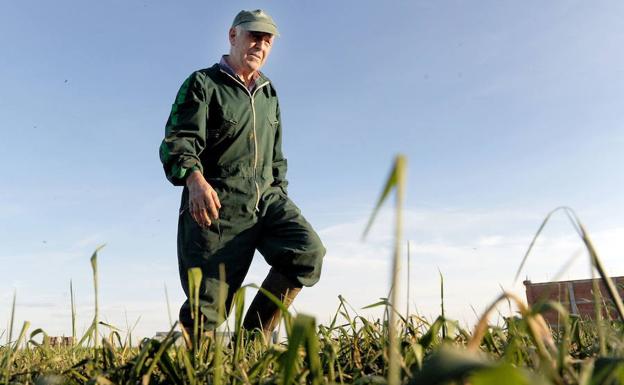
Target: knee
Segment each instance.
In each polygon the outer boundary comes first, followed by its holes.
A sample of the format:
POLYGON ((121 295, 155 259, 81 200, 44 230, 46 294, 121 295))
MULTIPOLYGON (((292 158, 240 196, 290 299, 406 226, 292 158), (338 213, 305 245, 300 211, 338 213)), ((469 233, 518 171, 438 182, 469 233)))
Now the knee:
POLYGON ((320 241, 313 247, 310 248, 302 255, 300 269, 297 279, 301 285, 309 287, 315 285, 320 279, 322 267, 323 259, 327 251, 320 241))

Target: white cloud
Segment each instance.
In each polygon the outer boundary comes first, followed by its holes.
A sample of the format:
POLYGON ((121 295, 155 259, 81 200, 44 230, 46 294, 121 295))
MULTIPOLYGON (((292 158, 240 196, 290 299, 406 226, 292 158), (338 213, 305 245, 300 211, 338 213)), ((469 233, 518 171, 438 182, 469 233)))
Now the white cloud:
POLYGON ((100 234, 92 234, 83 237, 75 242, 72 246, 72 248, 76 248, 83 249, 87 247, 92 248, 94 251, 96 247, 104 244, 104 237, 100 234))
MULTIPOLYGON (((524 289, 521 283, 513 284, 512 280, 535 232, 542 220, 541 214, 510 210, 496 211, 479 211, 428 210, 405 212, 405 239, 411 239, 411 308, 417 307, 427 315, 436 316, 440 310, 440 281, 438 269, 443 273, 446 309, 450 316, 472 324, 474 317, 470 304, 480 312, 500 293, 501 287, 513 290, 524 299, 524 289)), ((387 294, 392 246, 392 213, 388 210, 381 212, 365 244, 358 240, 366 219, 335 225, 320 232, 329 250, 323 279, 338 277, 329 288, 323 280, 319 283, 317 298, 332 298, 341 293, 357 306, 366 305, 387 294)), ((545 229, 528 260, 522 274, 538 280, 552 279, 566 261, 583 247, 570 225, 555 223, 545 229)), ((605 265, 612 266, 613 275, 622 274, 617 251, 624 246, 624 228, 599 230, 593 235, 598 249, 604 251, 605 265)), ((579 258, 560 279, 586 278, 588 274, 584 258, 579 258)), ((406 262, 402 257, 402 279, 400 310, 406 307, 406 262)), ((322 300, 311 299, 313 310, 322 307, 322 300)))
POLYGON ((501 244, 505 243, 505 238, 499 235, 497 236, 489 236, 483 237, 478 240, 477 245, 481 247, 486 247, 497 246, 501 244))
MULTIPOLYGON (((440 270, 444 280, 444 300, 447 316, 471 325, 476 319, 471 306, 479 313, 500 293, 501 287, 512 290, 524 299, 524 289, 521 282, 513 284, 513 277, 542 218, 539 214, 522 211, 406 210, 404 239, 410 239, 411 262, 409 302, 411 310, 418 309, 426 318, 434 318, 440 314, 440 270)), ((295 311, 313 314, 322 322, 327 322, 338 306, 338 295, 342 295, 363 316, 381 317, 381 309, 360 310, 388 294, 393 241, 393 218, 391 210, 382 210, 365 242, 360 239, 367 217, 326 227, 319 232, 328 250, 321 280, 315 287, 304 289, 295 303, 295 311)), ((18 285, 17 317, 57 334, 68 334, 70 322, 68 283, 68 269, 82 272, 74 282, 77 295, 79 320, 81 327, 89 323, 93 313, 91 277, 88 258, 99 238, 96 233, 62 250, 24 255, 11 255, 9 259, 27 261, 26 265, 15 267, 13 286, 8 282, 0 286, 0 320, 8 318, 13 287, 18 285), (45 267, 33 268, 45 260, 45 267)), ((131 325, 140 315, 141 321, 135 332, 136 336, 148 336, 169 326, 163 284, 167 284, 173 318, 183 298, 174 261, 166 270, 163 266, 151 266, 147 255, 118 258, 114 252, 104 249, 114 256, 101 259, 100 289, 103 318, 115 325, 125 327, 127 316, 131 325)), ((523 271, 520 282, 526 275, 535 282, 553 279, 564 263, 584 246, 566 221, 555 221, 545 229, 523 271)), ((591 235, 607 269, 614 275, 624 274, 624 259, 620 258, 624 243, 624 227, 597 229, 591 235)), ((561 278, 571 279, 588 277, 587 259, 582 255, 561 278)), ((399 310, 407 308, 406 242, 403 246, 399 310)), ((246 282, 261 283, 269 269, 259 256, 252 266, 246 282)), ((252 299, 254 289, 247 290, 247 304, 252 299)))

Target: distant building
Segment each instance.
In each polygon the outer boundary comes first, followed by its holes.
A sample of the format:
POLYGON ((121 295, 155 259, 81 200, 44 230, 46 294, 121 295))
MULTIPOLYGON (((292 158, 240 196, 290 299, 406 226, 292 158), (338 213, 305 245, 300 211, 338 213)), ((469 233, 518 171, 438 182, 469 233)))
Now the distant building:
MULTIPOLYGON (((230 339, 234 336, 234 333, 229 331, 217 331, 216 336, 225 344, 229 343, 230 339)), ((164 331, 162 332, 157 332, 152 338, 159 341, 163 341, 169 333, 164 331)), ((175 344, 179 345, 183 344, 183 340, 181 337, 182 333, 178 331, 173 332, 173 337, 176 341, 175 344)), ((278 343, 278 331, 273 331, 271 335, 269 343, 275 344, 278 343)))
MULTIPOLYGON (((605 286, 600 279, 585 279, 583 280, 575 280, 539 283, 532 283, 529 279, 523 282, 525 286, 527 301, 530 306, 541 301, 545 301, 550 300, 560 302, 567 309, 570 314, 581 316, 583 318, 595 319, 594 293, 593 295, 594 282, 600 290, 600 298, 602 305, 606 305, 608 309, 603 306, 603 317, 614 319, 618 318, 611 299, 605 286)), ((543 313, 545 320, 553 327, 558 326, 561 322, 559 314, 555 310, 550 310, 543 313)), ((614 283, 620 296, 624 298, 624 277, 611 277, 614 283)))
POLYGON ((51 336, 47 338, 51 347, 70 347, 74 345, 74 338, 72 337, 60 336, 51 336))

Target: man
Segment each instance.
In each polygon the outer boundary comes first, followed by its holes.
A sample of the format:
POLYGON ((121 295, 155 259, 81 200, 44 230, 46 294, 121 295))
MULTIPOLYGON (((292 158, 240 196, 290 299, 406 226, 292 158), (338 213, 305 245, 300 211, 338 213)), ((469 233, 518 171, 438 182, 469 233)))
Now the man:
MULTIPOLYGON (((219 315, 220 264, 224 267, 226 288, 225 311, 229 311, 234 292, 240 287, 248 271, 255 249, 259 250, 271 268, 261 287, 281 299, 288 306, 303 286, 313 286, 319 279, 325 249, 316 233, 287 195, 286 160, 282 152, 282 131, 278 99, 272 82, 259 71, 267 60, 278 31, 273 19, 262 10, 238 12, 229 31, 230 52, 212 67, 194 72, 181 86, 167 122, 165 138, 160 147, 160 156, 167 178, 175 185, 184 185, 178 227, 178 257, 180 278, 187 298, 180 310, 180 322, 190 331, 193 325, 189 300, 188 268, 200 267, 203 275, 200 290, 200 310, 206 330, 213 330, 224 320, 219 315)), ((268 335, 278 324, 280 317, 279 308, 259 291, 251 304, 244 321, 244 327, 249 330, 258 328, 268 335)))

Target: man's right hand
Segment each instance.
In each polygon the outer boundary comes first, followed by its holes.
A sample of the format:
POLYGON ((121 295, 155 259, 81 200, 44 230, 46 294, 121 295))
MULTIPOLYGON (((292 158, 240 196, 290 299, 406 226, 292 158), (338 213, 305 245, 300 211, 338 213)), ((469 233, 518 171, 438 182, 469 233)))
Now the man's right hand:
POLYGON ((211 225, 212 221, 218 219, 218 211, 221 206, 217 193, 205 179, 200 171, 195 170, 187 177, 186 182, 189 192, 189 210, 193 219, 202 227, 207 228, 211 225))

